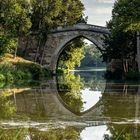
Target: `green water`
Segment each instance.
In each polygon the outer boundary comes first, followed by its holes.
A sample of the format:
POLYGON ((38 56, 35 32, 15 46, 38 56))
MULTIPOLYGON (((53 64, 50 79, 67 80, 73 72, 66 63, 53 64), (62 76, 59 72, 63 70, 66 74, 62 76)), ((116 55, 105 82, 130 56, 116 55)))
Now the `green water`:
POLYGON ((56 77, 47 81, 33 85, 27 86, 10 86, 0 89, 0 140, 140 140, 140 83, 132 81, 106 81, 103 77, 105 71, 97 69, 97 70, 91 70, 70 71, 67 75, 56 77))

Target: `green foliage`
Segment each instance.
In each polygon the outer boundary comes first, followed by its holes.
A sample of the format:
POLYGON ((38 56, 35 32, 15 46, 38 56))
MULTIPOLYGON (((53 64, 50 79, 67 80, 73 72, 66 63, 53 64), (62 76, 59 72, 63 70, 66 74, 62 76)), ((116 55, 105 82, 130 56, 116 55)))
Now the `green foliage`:
POLYGON ((76 38, 76 39, 72 41, 65 46, 65 48, 60 55, 58 62, 58 67, 62 69, 63 69, 63 68, 68 70, 76 68, 74 67, 76 66, 80 66, 81 62, 81 61, 84 57, 84 52, 83 47, 85 44, 83 40, 83 38, 76 38))
POLYGON ((0 8, 1 6, 0 13, 1 22, 0 27, 0 55, 6 53, 12 53, 14 48, 18 45, 18 40, 20 36, 27 34, 28 30, 31 26, 31 23, 29 15, 29 10, 30 6, 27 0, 9 0, 11 1, 4 0, 0 0, 0 8))
POLYGON ((47 34, 53 29, 60 25, 60 26, 73 24, 77 22, 81 17, 83 14, 84 7, 80 0, 52 0, 34 0, 32 1, 31 2, 31 13, 30 11, 32 25, 31 30, 32 32, 36 32, 37 34, 36 39, 37 37, 39 51, 42 52, 43 46, 45 45, 47 38, 47 34))
POLYGON ((107 25, 111 32, 110 36, 106 37, 105 42, 105 50, 103 54, 103 57, 104 61, 109 62, 111 62, 112 59, 119 59, 122 61, 122 65, 119 67, 125 68, 123 69, 124 73, 126 73, 130 70, 128 69, 136 69, 136 61, 135 63, 137 49, 136 46, 136 35, 135 31, 139 30, 140 24, 140 12, 139 8, 140 4, 139 0, 132 0, 134 1, 128 0, 117 0, 114 5, 112 13, 112 17, 111 21, 109 21, 107 25))
POLYGON ((2 55, 6 53, 13 53, 13 49, 14 51, 16 44, 17 46, 17 39, 16 38, 12 38, 8 37, 5 35, 1 35, 0 38, 0 55, 2 55))
POLYGON ((94 67, 94 66, 99 67, 103 67, 106 65, 101 61, 103 61, 101 56, 102 56, 101 52, 99 51, 97 47, 93 44, 88 45, 88 44, 84 46, 84 57, 81 61, 81 67, 94 67))
MULTIPOLYGON (((42 78, 46 78, 50 77, 51 74, 50 73, 48 70, 39 65, 34 63, 30 64, 26 63, 28 64, 20 63, 18 63, 17 66, 17 71, 19 68, 20 72, 21 70, 26 74, 28 79, 31 79, 29 78, 36 80, 38 80, 42 78)), ((26 76, 22 76, 25 78, 26 78, 26 76)))
POLYGON ((31 12, 32 30, 44 30, 48 32, 51 29, 59 25, 73 24, 77 22, 81 17, 83 13, 84 7, 80 0, 54 0, 53 2, 50 0, 41 0, 43 1, 38 0, 34 0, 32 1, 31 2, 32 8, 31 12))
POLYGON ((2 74, 0 74, 0 82, 6 81, 5 80, 5 76, 2 74))
POLYGON ((59 69, 59 68, 55 71, 57 72, 57 76, 62 75, 66 72, 63 72, 66 70, 62 69, 59 69))
POLYGON ((13 76, 12 75, 15 69, 15 66, 8 62, 4 62, 6 63, 0 65, 0 74, 4 76, 2 77, 5 77, 5 82, 11 82, 9 83, 13 82, 13 76))
POLYGON ((139 0, 117 0, 114 5, 114 7, 112 13, 113 21, 118 24, 118 26, 124 30, 125 31, 136 31, 140 29, 140 2, 139 0))
POLYGON ((16 54, 17 48, 20 44, 20 38, 24 36, 28 37, 34 35, 32 34, 36 35, 36 38, 39 50, 40 51, 42 52, 43 47, 47 39, 47 34, 54 28, 60 25, 68 25, 76 23, 82 16, 83 14, 84 7, 80 0, 49 0, 18 0, 0 0, 0 8, 1 6, 0 13, 0 55, 4 54, 5 53, 13 53, 15 49, 15 54, 16 54))
POLYGON ((77 38, 73 40, 67 44, 66 45, 64 49, 61 53, 58 61, 58 67, 59 71, 60 69, 64 71, 67 70, 71 70, 77 68, 75 67, 94 66, 104 66, 102 62, 101 53, 94 45, 89 45, 84 42, 84 38, 80 37, 82 38, 77 38))
POLYGON ((27 80, 37 80, 46 79, 51 76, 50 75, 49 71, 48 71, 39 65, 33 63, 31 64, 32 63, 27 64, 25 63, 21 63, 13 64, 9 62, 5 62, 1 64, 0 65, 0 82, 4 82, 9 84, 13 84, 18 82, 16 81, 27 80))
POLYGON ((24 34, 26 33, 31 26, 30 17, 28 15, 29 10, 30 6, 28 1, 26 0, 9 0, 11 1, 4 0, 0 0, 0 4, 1 10, 0 8, 1 20, 1 28, 5 29, 4 30, 4 33, 7 33, 9 37, 19 37, 19 35, 24 34))
POLYGON ((80 80, 80 75, 76 76, 72 73, 70 74, 65 74, 62 76, 58 77, 58 88, 59 94, 62 99, 69 109, 73 111, 74 113, 78 113, 82 112, 83 108, 83 104, 80 90, 83 86, 83 85, 80 80))
POLYGON ((0 115, 0 119, 4 119, 9 118, 14 114, 16 110, 14 105, 13 102, 12 102, 8 99, 7 94, 6 92, 1 92, 0 95, 0 113, 1 111, 0 115))

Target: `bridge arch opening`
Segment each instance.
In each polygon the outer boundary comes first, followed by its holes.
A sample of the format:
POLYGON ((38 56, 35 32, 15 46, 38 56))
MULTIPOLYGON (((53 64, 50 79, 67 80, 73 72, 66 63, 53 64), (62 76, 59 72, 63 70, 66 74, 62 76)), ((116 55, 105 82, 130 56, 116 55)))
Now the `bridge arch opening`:
MULTIPOLYGON (((74 61, 76 61, 75 64, 76 67, 81 63, 83 68, 83 66, 85 62, 84 60, 89 59, 91 60, 88 60, 93 62, 94 63, 90 64, 90 67, 94 67, 96 65, 97 68, 99 65, 96 63, 99 63, 94 61, 100 61, 100 68, 101 67, 106 67, 105 63, 103 61, 101 55, 102 57, 103 48, 102 44, 92 37, 84 36, 85 35, 81 35, 73 38, 68 41, 60 47, 59 51, 57 51, 56 63, 55 70, 58 70, 59 67, 61 69, 63 66, 67 69, 68 68, 68 70, 72 70, 72 67, 69 68, 66 66, 64 66, 65 61, 66 62, 70 60, 73 64, 74 66, 74 61), (87 55, 90 55, 90 57, 88 59, 87 57, 87 55), (78 55, 74 57, 76 58, 74 59, 73 55, 78 55), (63 64, 61 63, 64 62, 63 64), (76 52, 77 50, 77 54, 76 52), (79 59, 81 60, 78 60, 79 59), (101 66, 102 65, 104 66, 101 66)), ((75 67, 73 67, 74 68, 75 70, 75 67)), ((56 52, 55 53, 56 55, 56 52)), ((88 64, 87 65, 88 67, 88 64)))
MULTIPOLYGON (((89 59, 88 63, 89 62, 91 61, 93 63, 90 63, 91 68, 96 67, 97 69, 97 64, 96 60, 94 63, 95 58, 99 59, 101 54, 99 46, 96 46, 96 43, 93 44, 93 40, 92 42, 88 39, 82 36, 78 36, 66 43, 64 47, 62 47, 59 53, 59 57, 57 62, 57 66, 61 68, 59 69, 64 69, 68 67, 69 65, 69 72, 65 75, 62 77, 58 77, 57 80, 58 86, 57 84, 58 92, 58 93, 65 107, 69 109, 72 112, 78 115, 82 115, 88 112, 97 106, 98 102, 99 102, 105 87, 105 82, 101 83, 103 79, 101 79, 102 75, 99 75, 101 74, 95 72, 95 70, 91 69, 90 70, 87 64, 88 69, 82 69, 84 66, 84 60, 81 64, 83 63, 83 65, 80 70, 75 67, 76 62, 79 63, 83 57, 82 55, 87 55, 89 56, 86 61, 89 59), (86 85, 86 79, 83 78, 87 78, 91 77, 91 74, 93 76, 91 85, 86 85), (83 75, 88 73, 87 72, 92 72, 89 77, 84 77, 83 75), (98 55, 99 56, 94 56, 95 50, 97 51, 98 55), (97 74, 100 81, 100 83, 99 84, 97 79, 96 81, 97 74), (74 46, 79 44, 84 46, 80 46, 76 47, 74 46), (79 53, 80 54, 75 53, 75 49, 79 53), (83 72, 85 71, 86 73, 82 74, 80 73, 83 72), (86 94, 91 94, 87 97, 86 94), (75 63, 72 62, 74 59, 75 63), (93 83, 95 84, 93 86, 92 82, 93 83), (86 49, 86 53, 84 52, 86 49), (69 51, 73 51, 72 53, 69 51), (67 63, 65 66, 65 62, 67 63), (79 58, 78 59, 78 60, 75 59, 79 58), (72 43, 74 42, 75 44, 72 43), (72 65, 70 64, 73 63, 72 65), (75 69, 70 69, 73 68, 75 69)), ((100 58, 99 62, 100 61, 102 63, 100 58)))

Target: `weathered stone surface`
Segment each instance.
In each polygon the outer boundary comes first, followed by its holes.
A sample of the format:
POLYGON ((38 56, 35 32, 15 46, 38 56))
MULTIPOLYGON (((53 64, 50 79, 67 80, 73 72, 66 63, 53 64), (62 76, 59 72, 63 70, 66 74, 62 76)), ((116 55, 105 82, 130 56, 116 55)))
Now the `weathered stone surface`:
POLYGON ((104 27, 96 26, 85 24, 79 24, 75 25, 67 27, 58 27, 56 30, 52 31, 52 33, 48 35, 48 39, 46 43, 44 51, 44 55, 42 59, 42 63, 41 64, 46 66, 49 70, 51 70, 55 72, 57 64, 58 59, 60 54, 63 50, 64 49, 66 44, 72 40, 78 37, 83 37, 89 40, 95 44, 99 50, 103 50, 103 42, 104 34, 109 34, 109 30, 108 29, 104 27), (50 61, 50 62, 47 60, 48 56, 51 56, 50 61))
POLYGON ((96 25, 81 24, 77 24, 72 26, 59 27, 51 32, 47 37, 47 41, 44 47, 42 48, 38 48, 36 41, 35 40, 34 42, 35 38, 33 38, 25 42, 23 47, 23 45, 20 46, 19 51, 20 49, 22 53, 25 52, 23 49, 24 48, 30 44, 30 46, 26 48, 26 53, 24 56, 27 60, 27 58, 33 61, 35 61, 43 65, 47 68, 55 73, 56 68, 58 59, 60 54, 63 50, 68 42, 69 42, 78 37, 83 37, 89 40, 95 44, 99 50, 103 50, 103 39, 105 34, 109 34, 109 30, 105 27, 95 26, 96 25), (32 46, 31 43, 29 42, 33 42, 32 46), (39 51, 37 50, 39 49, 39 51), (34 52, 34 56, 33 54, 34 52))

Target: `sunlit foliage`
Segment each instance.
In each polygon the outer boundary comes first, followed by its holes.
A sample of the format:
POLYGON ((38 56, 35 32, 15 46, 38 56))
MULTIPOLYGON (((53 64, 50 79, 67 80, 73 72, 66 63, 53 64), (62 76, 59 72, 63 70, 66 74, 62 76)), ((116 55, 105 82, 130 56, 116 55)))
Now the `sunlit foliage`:
POLYGON ((28 16, 29 12, 30 5, 27 0, 9 0, 11 1, 4 0, 0 0, 0 16, 1 18, 0 23, 1 21, 0 28, 0 40, 1 44, 0 49, 0 54, 7 52, 9 53, 14 48, 18 45, 18 39, 21 35, 25 35, 28 31, 31 26, 31 23, 29 15, 28 16))
POLYGON ((42 47, 46 41, 48 32, 59 25, 67 25, 76 23, 82 16, 83 14, 84 7, 80 0, 74 1, 76 0, 40 0, 10 0, 11 1, 4 0, 0 0, 0 8, 1 6, 0 13, 0 19, 1 17, 0 24, 0 55, 6 52, 11 53, 13 49, 13 48, 17 48, 19 44, 19 38, 25 36, 29 36, 31 37, 36 34, 37 35, 38 45, 40 47, 42 47))
POLYGON ((83 38, 76 38, 76 39, 72 41, 67 44, 66 44, 65 48, 60 55, 58 62, 58 68, 70 70, 75 69, 75 66, 80 66, 81 62, 81 61, 84 57, 84 52, 83 48, 85 44, 83 38))
POLYGON ((8 93, 8 92, 1 91, 0 94, 0 113, 1 111, 0 116, 0 120, 6 119, 10 118, 14 113, 15 115, 16 109, 16 108, 13 102, 9 100, 8 95, 7 97, 8 93))
POLYGON ((80 75, 76 76, 72 73, 70 74, 66 74, 62 76, 58 77, 58 83, 59 81, 58 88, 59 94, 62 99, 67 106, 71 110, 76 113, 80 113, 83 109, 83 104, 81 96, 81 92, 80 91, 83 86, 83 85, 80 80, 80 75))

